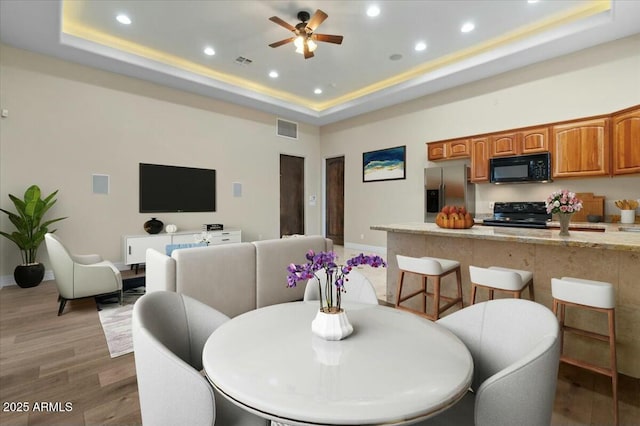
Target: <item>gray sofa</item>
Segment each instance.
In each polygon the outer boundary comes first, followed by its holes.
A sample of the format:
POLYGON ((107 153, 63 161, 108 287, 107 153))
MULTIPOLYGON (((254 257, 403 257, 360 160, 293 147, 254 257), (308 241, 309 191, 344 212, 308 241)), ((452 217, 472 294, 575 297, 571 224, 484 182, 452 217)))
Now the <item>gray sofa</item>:
POLYGON ((292 263, 300 264, 306 262, 305 254, 311 249, 317 252, 333 250, 332 241, 321 236, 301 236, 288 238, 182 249, 174 250, 170 257, 153 249, 148 249, 146 255, 146 291, 151 292, 160 290, 175 291, 196 299, 232 317, 254 309, 275 304, 303 299, 305 287, 304 283, 295 288, 288 288, 286 282, 287 266, 292 263))

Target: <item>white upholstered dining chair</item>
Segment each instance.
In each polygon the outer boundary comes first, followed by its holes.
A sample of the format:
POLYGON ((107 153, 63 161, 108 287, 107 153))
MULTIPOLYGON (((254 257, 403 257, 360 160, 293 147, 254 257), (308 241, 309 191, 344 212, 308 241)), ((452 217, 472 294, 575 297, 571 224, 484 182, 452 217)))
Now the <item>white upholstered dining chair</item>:
MULTIPOLYGON (((378 300, 374 286, 363 274, 353 268, 346 276, 347 280, 344 285, 345 289, 341 297, 343 302, 348 301, 369 304, 378 304, 378 300)), ((316 278, 308 279, 303 298, 304 301, 319 300, 320 296, 318 286, 318 278, 320 280, 320 285, 324 287, 327 278, 324 269, 316 272, 316 278)), ((335 299, 335 286, 331 286, 334 291, 334 301, 335 299)))
POLYGON ((45 242, 59 295, 59 302, 58 317, 62 314, 67 300, 117 293, 122 303, 122 280, 120 272, 113 263, 103 260, 101 256, 96 254, 79 255, 71 254, 54 234, 48 233, 45 236, 45 242))
POLYGON ((180 293, 164 291, 157 291, 143 296, 134 304, 132 323, 134 352, 142 421, 145 426, 172 426, 176 425, 207 426, 217 425, 226 426, 267 426, 267 420, 258 417, 238 407, 219 394, 202 374, 202 350, 207 339, 218 326, 229 320, 227 316, 211 307, 180 293))
POLYGON ((474 362, 474 376, 471 390, 460 402, 436 416, 417 424, 421 426, 451 425, 500 426, 537 426, 550 424, 555 395, 559 357, 559 325, 553 313, 543 305, 523 299, 499 299, 473 305, 440 319, 437 323, 450 330, 461 339, 471 352, 474 362))

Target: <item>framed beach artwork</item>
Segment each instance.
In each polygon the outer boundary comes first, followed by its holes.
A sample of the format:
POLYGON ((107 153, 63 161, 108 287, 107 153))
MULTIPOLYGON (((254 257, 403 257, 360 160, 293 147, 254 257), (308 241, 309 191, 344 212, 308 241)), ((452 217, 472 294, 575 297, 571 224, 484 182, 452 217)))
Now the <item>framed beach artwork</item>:
POLYGON ((406 158, 406 145, 396 147, 373 151, 363 153, 363 182, 381 181, 402 179, 406 178, 405 168, 406 158))

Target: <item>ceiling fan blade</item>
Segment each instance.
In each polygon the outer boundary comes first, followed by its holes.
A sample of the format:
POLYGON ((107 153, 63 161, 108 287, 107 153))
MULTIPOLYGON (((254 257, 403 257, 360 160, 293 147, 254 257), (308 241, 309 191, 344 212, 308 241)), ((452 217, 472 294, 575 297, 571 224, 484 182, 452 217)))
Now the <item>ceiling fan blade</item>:
POLYGON ((314 33, 313 35, 312 33, 312 39, 317 41, 333 43, 337 44, 341 44, 343 40, 343 36, 339 35, 318 34, 314 33))
POLYGON ((327 19, 328 15, 324 12, 319 9, 318 8, 307 24, 307 28, 311 31, 313 32, 323 21, 327 19))
POLYGON ((296 28, 283 20, 277 16, 273 16, 269 18, 269 20, 289 30, 290 31, 295 32, 296 28))
POLYGON ((296 37, 292 37, 290 38, 284 39, 277 42, 275 42, 271 44, 269 44, 270 47, 275 48, 280 46, 294 41, 296 37))

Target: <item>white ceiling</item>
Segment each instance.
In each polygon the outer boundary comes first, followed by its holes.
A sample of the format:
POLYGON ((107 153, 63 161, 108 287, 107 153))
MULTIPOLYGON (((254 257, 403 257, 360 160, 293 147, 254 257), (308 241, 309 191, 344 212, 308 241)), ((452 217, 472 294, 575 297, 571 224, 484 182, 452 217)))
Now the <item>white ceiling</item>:
POLYGON ((6 44, 255 108, 296 120, 323 125, 394 104, 640 32, 640 0, 542 0, 532 4, 525 0, 337 1, 107 0, 0 0, 0 40, 6 44), (267 19, 274 15, 293 25, 298 24, 297 13, 303 9, 312 15, 317 8, 330 15, 315 32, 345 36, 342 45, 320 43, 313 58, 305 60, 290 43, 274 49, 267 45, 293 34, 267 19), (126 27, 114 19, 120 13, 127 13, 134 22, 126 27), (381 11, 377 18, 367 17, 366 8, 375 3, 381 11), (470 20, 477 28, 470 33, 460 33, 460 26, 470 20), (419 53, 412 48, 417 41, 426 41, 427 49, 419 53), (204 46, 212 46, 217 53, 213 56, 203 55, 204 46), (250 58, 251 64, 238 65, 237 57, 250 58), (267 76, 272 69, 279 73, 277 80, 267 76), (322 89, 322 95, 313 94, 316 88, 322 89), (401 55, 401 59, 391 60, 391 55, 401 55))

